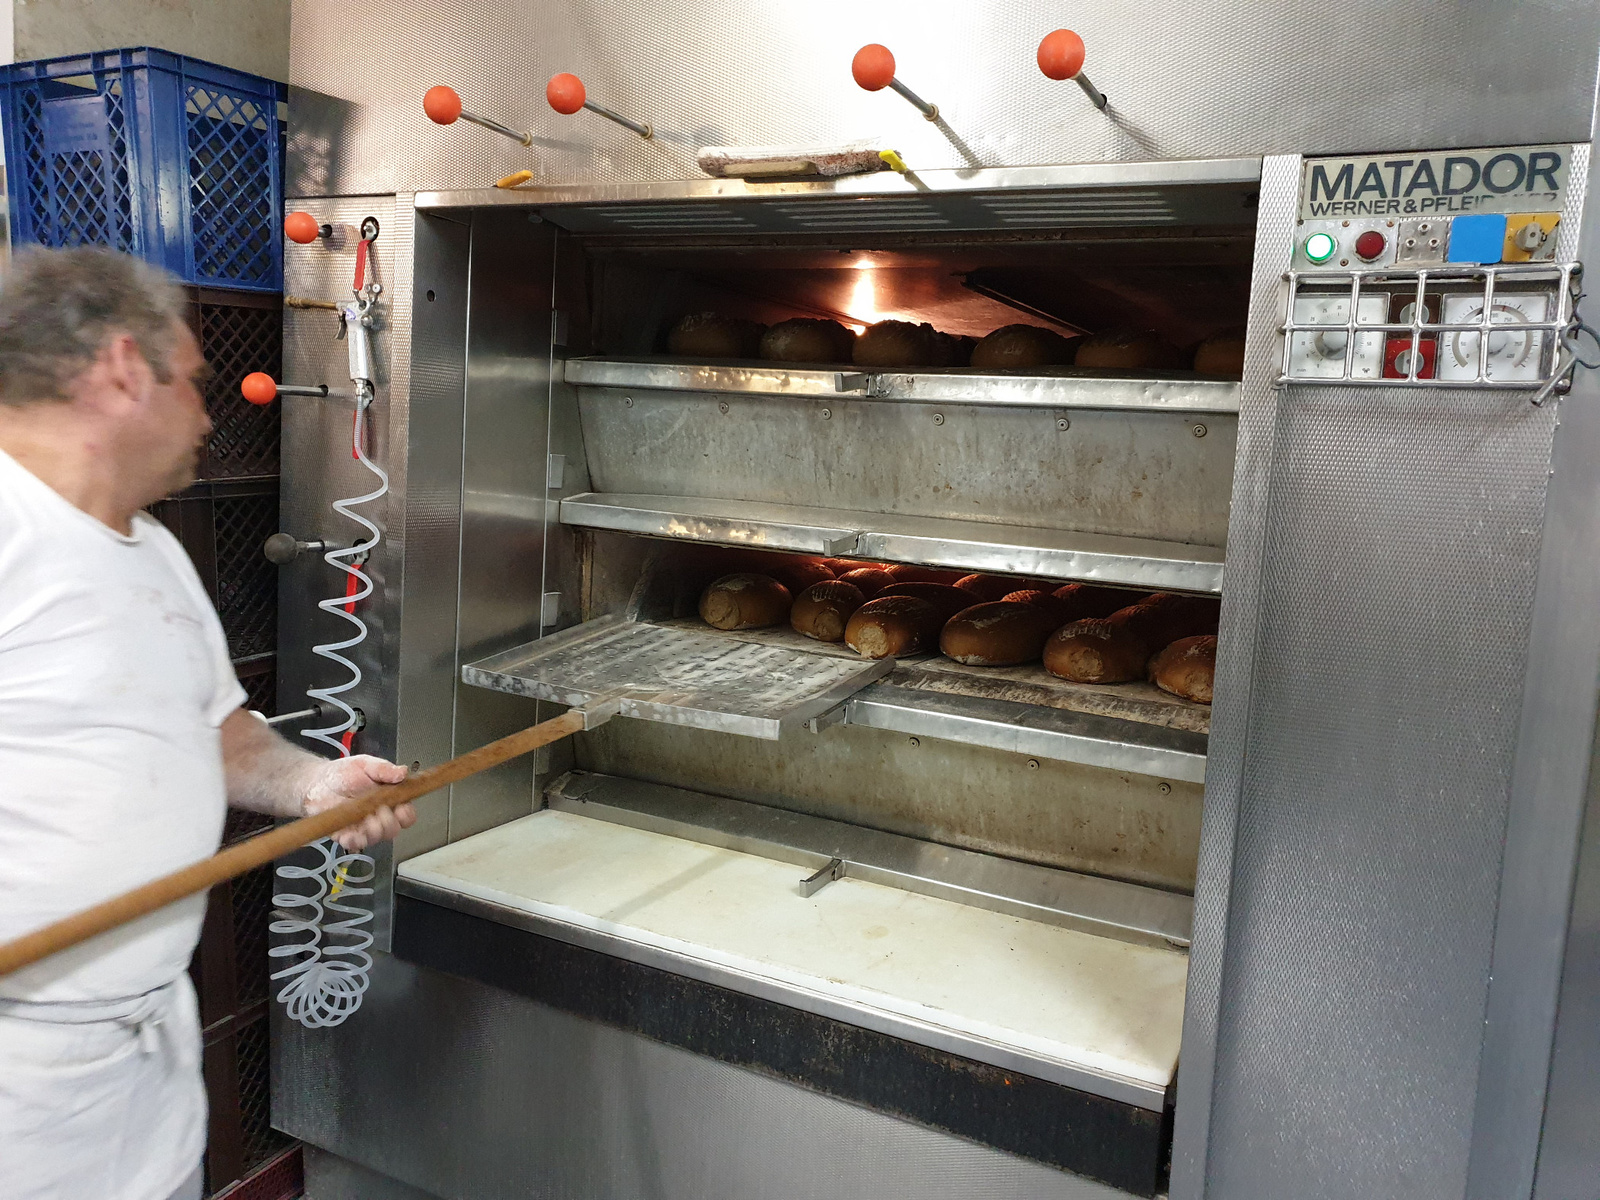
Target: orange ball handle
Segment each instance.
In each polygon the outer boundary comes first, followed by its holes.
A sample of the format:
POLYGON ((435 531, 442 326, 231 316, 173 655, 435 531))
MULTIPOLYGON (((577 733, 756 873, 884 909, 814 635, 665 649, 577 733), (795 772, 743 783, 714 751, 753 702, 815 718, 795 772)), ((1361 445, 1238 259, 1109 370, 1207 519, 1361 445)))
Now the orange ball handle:
POLYGON ((459 94, 453 89, 445 85, 437 85, 428 89, 423 98, 423 108, 429 119, 440 125, 448 125, 453 123, 462 115, 463 107, 459 94))
POLYGON ((1083 72, 1086 50, 1083 40, 1076 32, 1066 29, 1058 29, 1048 34, 1041 40, 1037 52, 1037 64, 1044 75, 1053 80, 1071 80, 1077 83, 1094 106, 1104 111, 1108 102, 1106 96, 1098 90, 1083 72))
POLYGON ((264 406, 272 403, 277 398, 278 392, 277 384, 270 375, 263 372, 255 372, 246 376, 241 383, 241 393, 244 399, 253 405, 264 406))
POLYGON ((288 213, 284 222, 284 231, 287 238, 295 243, 305 245, 315 242, 322 232, 322 224, 311 214, 301 211, 288 213))
POLYGON ((888 48, 880 44, 868 44, 858 50, 852 61, 852 74, 855 82, 866 91, 878 91, 890 85, 895 78, 896 64, 894 56, 888 48))
POLYGON ((585 86, 576 75, 569 73, 558 73, 550 78, 546 90, 547 101, 554 110, 565 115, 573 115, 585 106, 587 98, 585 86))

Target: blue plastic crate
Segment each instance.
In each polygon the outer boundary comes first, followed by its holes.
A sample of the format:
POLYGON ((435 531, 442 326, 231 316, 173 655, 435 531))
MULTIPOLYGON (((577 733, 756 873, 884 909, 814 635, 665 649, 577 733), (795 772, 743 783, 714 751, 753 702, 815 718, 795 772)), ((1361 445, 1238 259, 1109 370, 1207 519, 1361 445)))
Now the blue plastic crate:
POLYGON ((284 127, 278 112, 287 90, 283 84, 158 49, 134 48, 0 66, 0 124, 3 128, 13 241, 53 246, 104 244, 139 255, 195 285, 258 291, 281 291, 284 127))

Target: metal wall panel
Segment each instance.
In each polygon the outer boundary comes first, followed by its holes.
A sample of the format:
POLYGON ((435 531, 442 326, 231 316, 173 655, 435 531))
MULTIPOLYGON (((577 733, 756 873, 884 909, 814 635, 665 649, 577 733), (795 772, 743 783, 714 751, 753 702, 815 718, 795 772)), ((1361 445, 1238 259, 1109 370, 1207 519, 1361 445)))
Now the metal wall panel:
POLYGON ((293 0, 289 195, 325 195, 480 187, 527 166, 545 183, 697 178, 697 147, 883 139, 919 169, 1517 144, 1588 139, 1600 13, 1588 0, 1449 4, 1428 0, 1211 4, 1201 0, 1174 0, 1153 11, 1138 0, 1106 0, 1052 12, 1026 0, 975 5, 958 0, 820 0, 802 5, 716 0, 695 4, 594 0, 558 5, 442 0, 380 0, 356 13, 332 0, 293 0), (1033 61, 1039 38, 1062 23, 1075 27, 1088 44, 1087 72, 1111 99, 1107 113, 1096 112, 1074 85, 1046 80, 1033 61), (849 78, 853 52, 873 40, 894 48, 902 80, 940 108, 944 120, 930 124, 892 92, 864 93, 849 78), (657 126, 652 143, 588 113, 558 116, 544 102, 544 82, 558 70, 579 73, 594 100, 657 126), (422 92, 441 81, 458 87, 468 108, 534 133, 532 149, 464 124, 436 128, 420 112, 422 92))
POLYGON ((964 405, 716 394, 582 387, 578 389, 592 483, 602 492, 713 497, 994 522, 1222 546, 1226 536, 1237 418, 1229 413, 1125 413, 1080 409, 968 407, 964 405))
MULTIPOLYGON (((563 1013, 486 986, 380 956, 363 1009, 338 1030, 308 1031, 281 1020, 273 1033, 286 1044, 275 1089, 274 1123, 297 1137, 446 1200, 834 1200, 841 1195, 893 1200, 1114 1200, 1125 1193, 772 1078, 563 1013)), ((355 1196, 314 1194, 316 1200, 355 1200, 355 1196)))

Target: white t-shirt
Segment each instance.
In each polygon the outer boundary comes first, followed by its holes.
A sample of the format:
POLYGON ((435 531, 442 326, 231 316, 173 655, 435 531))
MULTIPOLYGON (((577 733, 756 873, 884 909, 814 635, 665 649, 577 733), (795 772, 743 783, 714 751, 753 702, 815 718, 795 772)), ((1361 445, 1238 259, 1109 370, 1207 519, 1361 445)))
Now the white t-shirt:
MULTIPOLYGON (((0 451, 0 941, 5 941, 208 856, 218 848, 226 806, 219 726, 246 698, 233 672, 222 628, 184 550, 166 529, 141 513, 126 538, 70 503, 0 451)), ((0 980, 0 998, 39 1001, 109 1000, 140 994, 174 981, 187 967, 204 917, 205 896, 192 897, 0 980)))

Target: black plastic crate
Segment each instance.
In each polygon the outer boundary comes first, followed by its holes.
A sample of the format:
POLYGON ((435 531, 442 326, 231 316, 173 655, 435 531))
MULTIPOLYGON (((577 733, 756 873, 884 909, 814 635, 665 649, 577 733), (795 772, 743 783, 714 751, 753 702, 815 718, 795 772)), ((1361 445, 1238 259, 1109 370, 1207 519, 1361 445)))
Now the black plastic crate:
POLYGON ((243 399, 239 387, 245 376, 257 371, 282 378, 282 309, 280 296, 190 288, 190 324, 213 374, 206 391, 206 406, 214 426, 199 468, 201 480, 274 477, 280 469, 281 409, 277 403, 259 407, 243 399))
POLYGON ((138 255, 192 284, 272 292, 282 291, 282 247, 277 228, 282 215, 285 124, 279 112, 287 94, 285 84, 147 46, 0 66, 0 122, 3 126, 14 242, 55 246, 102 244, 138 255))

